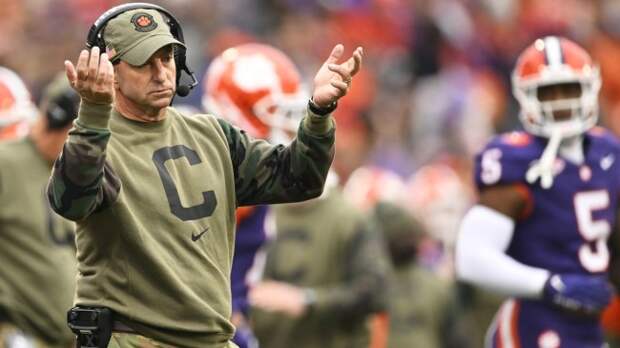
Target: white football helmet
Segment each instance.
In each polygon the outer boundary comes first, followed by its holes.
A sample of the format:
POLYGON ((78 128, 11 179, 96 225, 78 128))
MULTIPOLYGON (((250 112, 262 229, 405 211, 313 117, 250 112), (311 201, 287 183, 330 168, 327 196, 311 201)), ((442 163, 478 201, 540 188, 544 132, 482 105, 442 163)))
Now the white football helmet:
POLYGON ((585 50, 575 43, 565 38, 553 36, 549 36, 537 40, 520 54, 512 75, 513 93, 521 107, 520 119, 526 130, 532 134, 544 137, 551 137, 553 127, 562 126, 562 137, 569 137, 583 133, 595 125, 598 117, 598 95, 601 85, 599 69, 585 50), (574 98, 549 101, 540 101, 537 94, 539 87, 568 83, 578 83, 581 87, 581 96, 574 98), (553 112, 558 110, 571 110, 571 117, 565 121, 555 121, 553 112))
POLYGON ((28 132, 30 122, 37 117, 38 111, 32 100, 29 92, 21 78, 13 71, 4 67, 0 67, 0 140, 10 139, 20 137, 24 135, 28 132))

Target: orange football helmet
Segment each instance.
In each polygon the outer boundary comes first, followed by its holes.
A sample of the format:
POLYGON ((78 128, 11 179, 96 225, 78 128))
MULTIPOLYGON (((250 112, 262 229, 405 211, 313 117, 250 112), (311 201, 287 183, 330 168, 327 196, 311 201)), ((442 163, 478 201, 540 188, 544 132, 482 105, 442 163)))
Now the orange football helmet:
POLYGON ((354 204, 364 211, 368 211, 374 207, 378 202, 386 202, 399 203, 405 190, 405 183, 395 172, 375 166, 369 165, 358 168, 352 172, 343 188, 344 195, 354 204))
POLYGON ((453 247, 461 219, 473 202, 472 194, 465 185, 455 170, 443 163, 430 163, 417 170, 406 182, 407 187, 404 192, 404 204, 414 216, 418 217, 428 230, 429 234, 449 247, 453 247))
POLYGON ((584 49, 575 43, 565 38, 553 36, 549 36, 537 40, 524 51, 519 57, 512 75, 512 81, 513 93, 521 107, 520 119, 526 130, 535 135, 546 137, 550 137, 554 126, 562 126, 564 137, 581 134, 595 125, 598 118, 598 95, 601 85, 601 80, 598 66, 594 65, 590 56, 584 49), (560 84, 577 83, 581 85, 581 95, 576 98, 548 101, 539 101, 537 94, 538 87, 560 84), (558 110, 571 110, 571 118, 565 121, 555 121, 553 113, 558 110))
POLYGON ((4 140, 21 137, 28 132, 29 122, 37 116, 38 112, 36 107, 32 101, 31 96, 24 83, 19 76, 12 71, 4 67, 0 67, 0 140, 4 140))
POLYGON ((300 73, 290 59, 281 51, 268 45, 251 43, 236 46, 226 50, 213 60, 208 69, 203 82, 205 93, 202 100, 203 107, 208 111, 226 119, 235 125, 245 130, 254 137, 265 138, 273 140, 287 132, 296 132, 299 123, 305 112, 308 98, 308 94, 302 86, 300 73))

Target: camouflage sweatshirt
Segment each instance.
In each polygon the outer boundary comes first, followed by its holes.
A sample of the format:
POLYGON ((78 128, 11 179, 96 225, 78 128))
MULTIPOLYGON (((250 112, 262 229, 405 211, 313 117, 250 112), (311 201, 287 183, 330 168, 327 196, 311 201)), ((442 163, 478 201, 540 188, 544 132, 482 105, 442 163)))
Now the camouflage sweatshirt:
POLYGON ((304 200, 320 194, 333 156, 334 128, 330 117, 308 115, 301 124, 296 140, 286 147, 252 139, 242 131, 210 115, 183 116, 170 106, 163 121, 148 123, 132 121, 111 110, 111 106, 83 103, 60 158, 56 161, 48 189, 48 197, 54 210, 77 223, 78 272, 76 304, 109 307, 117 313, 117 318, 144 335, 181 348, 228 347, 234 329, 229 320, 231 308, 230 275, 235 225, 235 210, 237 206, 262 203, 266 204, 304 200))

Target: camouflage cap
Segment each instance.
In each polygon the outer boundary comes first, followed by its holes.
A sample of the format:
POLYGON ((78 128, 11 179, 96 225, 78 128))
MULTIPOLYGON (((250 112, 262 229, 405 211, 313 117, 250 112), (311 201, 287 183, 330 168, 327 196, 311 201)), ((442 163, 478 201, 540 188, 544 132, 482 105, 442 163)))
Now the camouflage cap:
POLYGON ((120 59, 134 66, 141 66, 159 49, 170 44, 174 44, 185 47, 181 42, 175 39, 171 33, 168 25, 159 11, 150 9, 136 9, 124 12, 109 21, 104 30, 103 36, 108 48, 112 50, 110 60, 114 62, 120 59))

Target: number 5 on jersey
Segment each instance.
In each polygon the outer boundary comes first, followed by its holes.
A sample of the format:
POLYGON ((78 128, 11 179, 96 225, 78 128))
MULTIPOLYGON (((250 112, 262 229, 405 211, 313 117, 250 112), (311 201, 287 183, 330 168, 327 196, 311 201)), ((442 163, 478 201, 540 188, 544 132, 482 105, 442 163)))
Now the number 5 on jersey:
POLYGON ((610 256, 607 246, 607 240, 611 231, 611 227, 608 221, 601 219, 593 219, 593 211, 605 209, 609 206, 610 201, 608 192, 605 190, 578 192, 574 198, 574 204, 578 227, 579 232, 586 242, 580 248, 578 252, 579 261, 585 269, 593 273, 605 271, 608 265, 610 256))
POLYGON ((502 168, 500 160, 502 156, 501 150, 497 148, 493 148, 486 151, 482 154, 481 163, 481 170, 480 177, 483 183, 487 185, 491 185, 496 183, 500 180, 502 173, 502 168))

